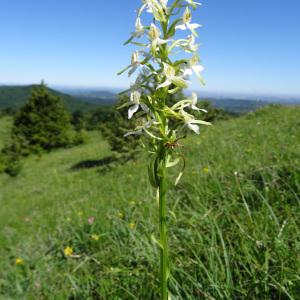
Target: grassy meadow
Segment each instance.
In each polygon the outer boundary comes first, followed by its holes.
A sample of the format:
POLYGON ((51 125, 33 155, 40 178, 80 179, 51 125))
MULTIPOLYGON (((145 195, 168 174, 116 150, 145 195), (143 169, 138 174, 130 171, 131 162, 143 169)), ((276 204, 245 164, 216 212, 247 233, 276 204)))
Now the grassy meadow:
MULTIPOLYGON (((179 184, 174 188, 175 174, 170 174, 169 214, 171 269, 170 289, 174 299, 182 300, 197 299, 283 299, 300 299, 300 107, 275 107, 268 107, 240 118, 217 122, 213 127, 204 128, 200 136, 190 136, 179 150, 183 152, 187 161, 186 171, 179 184)), ((151 236, 158 236, 158 215, 155 193, 148 183, 146 155, 141 155, 139 159, 105 173, 99 167, 110 154, 109 147, 97 131, 89 132, 89 139, 86 144, 68 149, 57 150, 41 156, 32 156, 26 159, 21 173, 16 179, 0 173, 0 299, 95 299, 112 300, 135 299, 142 300, 159 299, 159 259, 157 246, 151 236), (74 250, 71 257, 64 255, 65 248, 74 250)), ((0 119, 0 148, 7 138, 11 120, 6 117, 0 119)))

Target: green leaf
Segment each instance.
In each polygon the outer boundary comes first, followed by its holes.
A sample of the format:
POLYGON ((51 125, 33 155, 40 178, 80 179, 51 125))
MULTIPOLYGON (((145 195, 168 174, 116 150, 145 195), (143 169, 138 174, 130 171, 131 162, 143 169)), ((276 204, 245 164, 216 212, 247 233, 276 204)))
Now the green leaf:
POLYGON ((177 220, 177 217, 175 213, 171 210, 169 211, 170 215, 175 219, 173 220, 177 220))
POLYGON ((127 102, 117 107, 117 110, 120 110, 121 109, 129 106, 132 105, 132 102, 127 102))
POLYGON ((137 42, 133 42, 131 43, 137 46, 145 47, 148 45, 146 44, 137 42))
POLYGON ((127 67, 123 69, 117 73, 118 76, 122 74, 130 68, 130 66, 127 66, 127 67))
POLYGON ((180 162, 180 158, 178 158, 173 161, 172 162, 168 161, 166 165, 167 168, 170 168, 175 166, 180 162))
POLYGON ((150 183, 154 188, 157 188, 159 185, 159 180, 157 174, 157 159, 155 159, 149 162, 151 163, 148 166, 148 175, 150 183))
POLYGON ((183 172, 180 172, 175 182, 175 185, 176 187, 179 182, 183 174, 183 172))
POLYGON ((182 18, 178 18, 180 19, 177 19, 171 24, 167 33, 166 39, 175 35, 175 28, 178 23, 182 20, 182 18))
POLYGON ((172 65, 177 66, 183 64, 187 64, 189 60, 185 59, 180 60, 177 61, 172 65))
POLYGON ((168 91, 169 94, 174 94, 180 91, 182 89, 180 87, 176 87, 176 88, 169 90, 168 91))
POLYGON ((124 46, 130 43, 134 38, 133 34, 127 41, 123 44, 124 46))
POLYGON ((162 249, 163 249, 163 248, 160 242, 156 239, 154 235, 152 233, 151 238, 151 240, 162 249))
POLYGON ((186 82, 182 79, 178 77, 174 76, 175 77, 170 78, 170 81, 178 87, 181 88, 187 88, 188 86, 186 82))

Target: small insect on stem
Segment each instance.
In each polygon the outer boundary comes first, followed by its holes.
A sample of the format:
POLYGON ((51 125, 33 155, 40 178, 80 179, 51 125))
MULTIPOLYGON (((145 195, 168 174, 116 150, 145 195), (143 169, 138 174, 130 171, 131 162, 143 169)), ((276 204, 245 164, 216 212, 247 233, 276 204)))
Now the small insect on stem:
POLYGON ((172 141, 165 143, 164 146, 169 149, 173 149, 172 150, 177 147, 184 147, 181 143, 180 145, 177 141, 171 142, 172 141))
POLYGON ((177 147, 183 147, 185 146, 177 142, 181 139, 187 138, 185 137, 187 136, 183 136, 181 137, 180 137, 173 141, 169 141, 164 144, 165 147, 169 149, 173 149, 172 150, 177 147))
POLYGON ((181 137, 180 137, 173 141, 169 141, 164 144, 165 147, 169 149, 173 149, 172 150, 177 147, 183 147, 185 146, 177 142, 181 139, 187 138, 185 137, 187 136, 183 136, 181 137))

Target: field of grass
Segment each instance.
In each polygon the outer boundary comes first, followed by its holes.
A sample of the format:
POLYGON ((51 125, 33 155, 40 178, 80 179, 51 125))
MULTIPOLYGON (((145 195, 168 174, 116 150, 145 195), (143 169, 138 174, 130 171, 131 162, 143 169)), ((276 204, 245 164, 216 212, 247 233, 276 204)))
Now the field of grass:
MULTIPOLYGON (((203 299, 293 299, 300 300, 300 107, 270 107, 244 117, 220 122, 209 128, 204 128, 200 137, 191 136, 185 142, 185 147, 179 150, 185 154, 187 162, 186 172, 176 188, 173 184, 177 174, 170 174, 169 214, 171 269, 170 289, 175 300, 203 299)), ((108 146, 97 132, 92 132, 87 144, 70 149, 58 150, 40 157, 34 156, 27 159, 19 177, 12 178, 0 173, 0 299, 95 299, 112 300, 135 299, 142 300, 159 299, 158 264, 158 248, 150 235, 158 235, 158 217, 155 193, 149 185, 146 170, 146 156, 108 172, 99 171, 99 167, 110 154, 108 146), (67 247, 73 248, 73 257, 66 257, 63 250, 67 247)), ((0 119, 0 145, 3 145, 9 120, 0 119)))

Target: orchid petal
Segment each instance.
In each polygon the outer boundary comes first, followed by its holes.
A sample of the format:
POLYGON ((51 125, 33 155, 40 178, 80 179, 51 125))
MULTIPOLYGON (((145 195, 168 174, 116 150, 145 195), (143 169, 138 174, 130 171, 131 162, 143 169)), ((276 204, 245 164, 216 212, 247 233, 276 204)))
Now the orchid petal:
POLYGON ((157 90, 161 88, 166 87, 172 84, 172 83, 168 78, 166 81, 161 84, 157 87, 157 90))
POLYGON ((180 25, 178 25, 174 28, 177 30, 178 29, 183 30, 187 30, 187 26, 184 24, 180 25))
POLYGON ((192 123, 187 123, 188 128, 195 132, 196 134, 200 134, 200 130, 199 126, 192 123))
POLYGON ((128 109, 128 119, 131 119, 135 112, 137 112, 138 108, 139 108, 139 104, 136 104, 132 106, 128 109))

